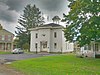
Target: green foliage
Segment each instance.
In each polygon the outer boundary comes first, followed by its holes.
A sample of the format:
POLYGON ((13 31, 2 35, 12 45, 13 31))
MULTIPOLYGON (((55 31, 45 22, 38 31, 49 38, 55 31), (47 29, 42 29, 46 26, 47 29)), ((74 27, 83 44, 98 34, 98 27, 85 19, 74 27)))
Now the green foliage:
POLYGON ((100 59, 86 58, 78 58, 73 55, 67 54, 68 55, 63 55, 51 56, 36 58, 25 60, 13 62, 11 65, 12 66, 19 71, 22 71, 20 72, 25 73, 25 75, 99 75, 100 73, 100 59))
POLYGON ((79 45, 82 46, 86 44, 90 44, 91 41, 100 41, 100 20, 99 22, 100 18, 100 1, 98 0, 92 0, 94 1, 90 0, 78 0, 72 1, 74 0, 69 0, 70 2, 69 6, 70 10, 69 14, 67 15, 64 14, 64 20, 62 21, 67 22, 68 25, 66 29, 65 30, 65 36, 67 40, 72 42, 74 41, 78 41, 79 45))
POLYGON ((40 9, 39 11, 39 7, 38 9, 35 5, 31 6, 30 4, 28 5, 24 8, 23 13, 18 20, 18 23, 21 25, 16 27, 17 29, 17 31, 15 33, 17 34, 17 38, 19 38, 18 44, 17 42, 18 47, 21 47, 22 49, 23 44, 28 43, 30 43, 30 39, 29 41, 30 37, 30 33, 29 29, 32 28, 36 27, 37 26, 41 25, 45 22, 43 20, 44 18, 40 15, 42 15, 40 9))
POLYGON ((22 49, 29 49, 29 45, 30 44, 26 43, 25 44, 24 43, 22 47, 24 48, 22 49))

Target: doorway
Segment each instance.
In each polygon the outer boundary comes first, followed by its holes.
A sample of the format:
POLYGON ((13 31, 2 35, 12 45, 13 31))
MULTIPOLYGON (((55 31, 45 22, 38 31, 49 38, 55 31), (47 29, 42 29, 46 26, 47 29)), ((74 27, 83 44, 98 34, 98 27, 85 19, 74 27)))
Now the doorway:
POLYGON ((48 51, 47 46, 47 41, 41 41, 40 44, 40 48, 41 52, 47 52, 48 51))

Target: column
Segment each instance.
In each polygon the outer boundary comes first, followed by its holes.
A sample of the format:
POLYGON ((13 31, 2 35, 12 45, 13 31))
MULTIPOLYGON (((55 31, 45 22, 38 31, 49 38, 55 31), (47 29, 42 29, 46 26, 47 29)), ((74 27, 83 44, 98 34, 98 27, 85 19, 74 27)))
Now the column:
POLYGON ((13 43, 11 43, 11 50, 13 50, 13 43))
POLYGON ((7 43, 4 43, 4 46, 5 52, 8 51, 6 50, 7 44, 7 43))

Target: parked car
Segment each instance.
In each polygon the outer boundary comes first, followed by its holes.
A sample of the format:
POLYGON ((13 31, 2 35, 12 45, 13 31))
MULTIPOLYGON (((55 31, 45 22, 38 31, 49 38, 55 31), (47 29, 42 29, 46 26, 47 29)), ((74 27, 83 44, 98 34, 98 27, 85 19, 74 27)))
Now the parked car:
POLYGON ((14 48, 16 49, 12 50, 12 53, 15 54, 21 54, 25 52, 20 48, 14 48))

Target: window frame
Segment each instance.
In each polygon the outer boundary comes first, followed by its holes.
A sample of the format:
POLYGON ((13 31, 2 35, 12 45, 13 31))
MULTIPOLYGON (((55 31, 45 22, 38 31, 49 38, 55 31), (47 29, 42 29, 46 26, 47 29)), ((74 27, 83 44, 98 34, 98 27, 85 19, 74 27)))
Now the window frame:
POLYGON ((54 49, 57 49, 57 43, 54 43, 54 49))
POLYGON ((57 38, 57 32, 54 32, 54 38, 57 38))
POLYGON ((36 33, 35 36, 35 38, 38 38, 38 33, 36 33))

